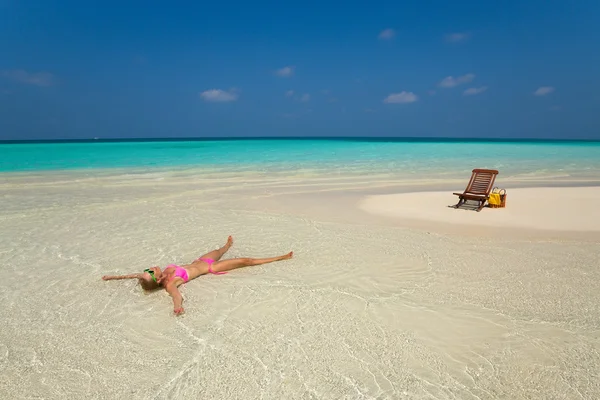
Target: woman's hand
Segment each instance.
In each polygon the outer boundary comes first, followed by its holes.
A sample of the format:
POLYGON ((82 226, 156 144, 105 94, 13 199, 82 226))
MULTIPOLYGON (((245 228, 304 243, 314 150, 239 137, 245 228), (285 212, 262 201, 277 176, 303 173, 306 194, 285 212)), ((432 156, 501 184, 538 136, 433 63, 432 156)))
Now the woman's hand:
POLYGON ((183 303, 183 299, 176 285, 172 283, 170 283, 165 288, 173 300, 174 312, 177 315, 181 315, 184 311, 182 304, 183 303))

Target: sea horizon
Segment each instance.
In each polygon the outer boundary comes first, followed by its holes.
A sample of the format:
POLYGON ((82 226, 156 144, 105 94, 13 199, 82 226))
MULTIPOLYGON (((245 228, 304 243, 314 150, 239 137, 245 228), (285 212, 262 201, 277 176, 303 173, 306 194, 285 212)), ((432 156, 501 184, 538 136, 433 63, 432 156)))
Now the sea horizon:
POLYGON ((428 137, 396 136, 285 136, 200 136, 196 137, 148 137, 140 138, 136 137, 120 138, 111 137, 83 138, 33 139, 0 139, 0 144, 27 144, 50 143, 92 143, 115 142, 160 142, 203 141, 221 141, 280 140, 284 141, 297 140, 336 141, 392 142, 408 142, 441 143, 446 142, 459 143, 463 142, 516 143, 540 143, 576 143, 580 142, 589 143, 600 143, 600 139, 570 138, 547 138, 525 137, 520 138, 502 137, 491 138, 481 137, 464 137, 442 136, 428 137))

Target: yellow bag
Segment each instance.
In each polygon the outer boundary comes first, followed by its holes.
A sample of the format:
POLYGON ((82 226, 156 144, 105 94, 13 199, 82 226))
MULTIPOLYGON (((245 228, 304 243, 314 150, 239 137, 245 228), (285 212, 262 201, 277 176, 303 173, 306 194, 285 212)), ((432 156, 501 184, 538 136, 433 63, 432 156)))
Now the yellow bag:
POLYGON ((491 208, 501 208, 505 207, 506 203, 506 191, 507 190, 503 189, 494 188, 492 191, 489 196, 488 203, 491 208))
POLYGON ((499 193, 491 193, 489 197, 488 201, 491 206, 498 206, 501 204, 501 200, 500 195, 499 193))

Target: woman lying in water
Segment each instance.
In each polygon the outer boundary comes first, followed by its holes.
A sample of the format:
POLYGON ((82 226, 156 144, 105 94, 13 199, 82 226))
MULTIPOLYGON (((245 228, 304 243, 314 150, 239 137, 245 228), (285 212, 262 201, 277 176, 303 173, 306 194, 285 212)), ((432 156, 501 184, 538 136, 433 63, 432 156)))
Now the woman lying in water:
POLYGON ((281 256, 269 258, 239 258, 220 261, 221 257, 229 250, 233 243, 233 239, 230 235, 226 244, 218 250, 215 250, 204 255, 189 264, 181 266, 173 264, 168 265, 163 271, 158 267, 154 267, 146 269, 142 273, 114 276, 105 275, 101 278, 105 280, 130 279, 137 279, 144 290, 152 290, 163 287, 173 299, 175 315, 181 315, 184 311, 182 305, 183 299, 177 287, 197 277, 208 273, 218 275, 227 273, 227 271, 243 267, 260 265, 272 262, 284 260, 292 258, 293 252, 281 256))

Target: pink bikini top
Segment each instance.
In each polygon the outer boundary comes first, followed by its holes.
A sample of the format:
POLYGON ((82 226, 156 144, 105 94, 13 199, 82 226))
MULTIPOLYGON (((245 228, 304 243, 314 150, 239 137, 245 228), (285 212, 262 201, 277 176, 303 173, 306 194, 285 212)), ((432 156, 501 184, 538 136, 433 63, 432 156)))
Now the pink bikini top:
POLYGON ((175 277, 179 277, 183 279, 186 283, 189 279, 187 270, 179 266, 174 264, 170 264, 167 268, 169 267, 173 267, 175 268, 175 272, 172 277, 171 280, 175 278, 175 277))

